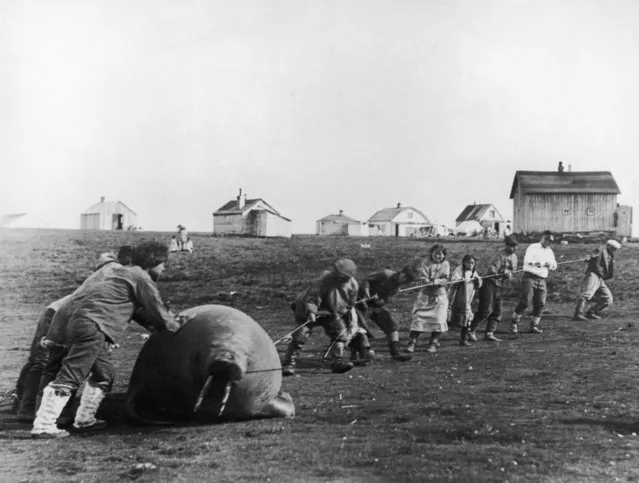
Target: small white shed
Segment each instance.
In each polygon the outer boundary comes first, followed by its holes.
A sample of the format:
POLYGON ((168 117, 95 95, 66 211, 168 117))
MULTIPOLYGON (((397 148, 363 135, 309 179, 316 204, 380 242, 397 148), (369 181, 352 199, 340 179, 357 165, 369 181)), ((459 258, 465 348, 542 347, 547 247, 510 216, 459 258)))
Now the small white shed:
POLYGON ((316 221, 316 235, 348 235, 352 236, 367 235, 367 225, 344 214, 340 209, 338 214, 330 214, 316 221))
POLYGON ((110 230, 126 230, 135 228, 137 225, 137 214, 121 201, 106 201, 105 197, 101 197, 101 201, 85 210, 81 215, 81 229, 110 230))

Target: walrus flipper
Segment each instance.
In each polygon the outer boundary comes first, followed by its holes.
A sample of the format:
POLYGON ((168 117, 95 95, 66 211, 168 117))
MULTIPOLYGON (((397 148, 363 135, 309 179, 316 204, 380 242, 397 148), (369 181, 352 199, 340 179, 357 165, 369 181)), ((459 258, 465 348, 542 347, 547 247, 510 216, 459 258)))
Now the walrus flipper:
POLYGON ((267 406, 263 408, 261 416, 267 418, 275 417, 294 418, 295 416, 295 406, 292 398, 290 394, 285 392, 282 392, 272 399, 267 406))

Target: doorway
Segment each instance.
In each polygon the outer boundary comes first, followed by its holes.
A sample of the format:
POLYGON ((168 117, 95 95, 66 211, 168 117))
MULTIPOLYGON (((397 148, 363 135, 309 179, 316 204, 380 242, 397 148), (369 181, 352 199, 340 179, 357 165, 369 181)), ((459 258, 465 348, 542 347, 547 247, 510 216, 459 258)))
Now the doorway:
POLYGON ((117 230, 122 230, 123 228, 123 224, 122 220, 123 216, 122 214, 113 214, 112 217, 112 229, 117 230))

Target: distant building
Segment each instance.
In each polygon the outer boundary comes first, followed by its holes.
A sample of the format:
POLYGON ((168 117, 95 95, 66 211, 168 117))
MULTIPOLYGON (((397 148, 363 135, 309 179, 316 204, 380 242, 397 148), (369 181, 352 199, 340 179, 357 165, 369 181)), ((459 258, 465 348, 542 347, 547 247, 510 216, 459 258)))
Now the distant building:
POLYGON ((510 196, 513 201, 513 232, 539 232, 547 229, 557 232, 567 233, 572 232, 617 231, 620 236, 631 236, 632 208, 618 205, 617 200, 620 191, 611 173, 607 171, 589 172, 572 172, 569 167, 568 171, 558 170, 554 172, 526 171, 517 171, 514 178, 510 196))
POLYGON ((467 205, 461 213, 456 219, 456 227, 459 227, 462 223, 472 221, 477 221, 485 231, 486 227, 493 233, 497 235, 501 235, 506 225, 505 220, 493 204, 473 204, 471 205, 467 205))
POLYGON ((261 198, 248 199, 241 189, 236 199, 229 201, 213 213, 213 235, 240 235, 262 237, 291 237, 292 225, 290 218, 284 217, 276 210, 261 198))
POLYGON ((101 201, 85 210, 81 215, 81 229, 110 230, 125 230, 137 228, 137 214, 121 201, 106 201, 105 197, 101 197, 101 201))
POLYGON ((22 212, 24 213, 18 213, 8 214, 0 216, 0 228, 48 228, 50 227, 48 223, 38 216, 32 213, 22 212))
POLYGON ((363 235, 368 235, 368 226, 365 224, 348 216, 343 214, 343 210, 339 210, 339 214, 331 214, 316 221, 316 235, 342 235, 346 236, 363 235))
POLYGON ((413 207, 403 207, 399 202, 396 207, 383 209, 378 211, 367 220, 370 235, 405 237, 416 237, 429 236, 433 230, 434 224, 419 210, 413 207))

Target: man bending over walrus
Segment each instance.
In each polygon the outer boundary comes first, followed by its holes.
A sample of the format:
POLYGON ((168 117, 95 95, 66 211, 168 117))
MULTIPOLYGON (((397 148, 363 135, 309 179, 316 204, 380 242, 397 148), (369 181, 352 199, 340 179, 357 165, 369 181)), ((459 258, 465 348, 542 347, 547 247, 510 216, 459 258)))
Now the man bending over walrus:
POLYGON ((136 247, 133 257, 133 266, 118 266, 103 280, 91 286, 79 302, 73 314, 66 320, 54 320, 46 337, 57 348, 51 354, 47 371, 58 369, 54 380, 44 388, 41 403, 36 415, 31 433, 34 438, 56 438, 68 436, 68 432, 58 428, 56 424, 57 419, 73 392, 87 379, 73 425, 79 431, 102 428, 107 424, 95 418, 98 408, 114 382, 115 370, 110 358, 110 346, 116 344, 137 309, 143 309, 147 320, 157 329, 177 332, 182 322, 166 309, 154 281, 162 274, 167 256, 167 247, 157 242, 146 242, 136 247))

